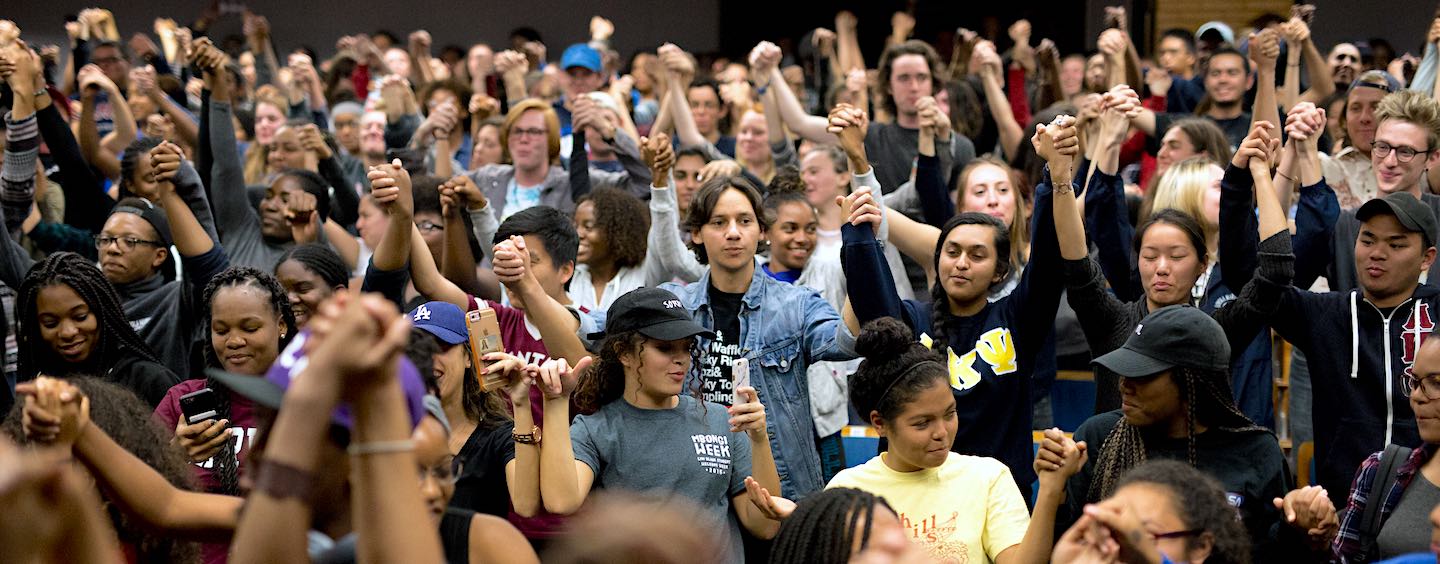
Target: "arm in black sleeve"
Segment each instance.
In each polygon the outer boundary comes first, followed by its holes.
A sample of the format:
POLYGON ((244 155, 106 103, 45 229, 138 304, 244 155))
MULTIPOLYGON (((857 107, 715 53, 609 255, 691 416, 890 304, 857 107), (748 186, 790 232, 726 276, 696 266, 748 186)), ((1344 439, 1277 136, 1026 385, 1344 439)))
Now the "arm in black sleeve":
POLYGON ((421 123, 421 117, 416 114, 407 114, 401 116, 393 122, 386 123, 384 136, 387 148, 403 148, 408 146, 415 132, 421 123))
POLYGON ((410 280, 410 271, 408 264, 400 270, 390 271, 377 269, 372 259, 367 267, 362 283, 361 291, 367 293, 376 292, 396 304, 403 311, 406 307, 404 297, 406 287, 410 280))
POLYGON ((210 92, 207 88, 201 90, 201 105, 198 116, 198 124, 197 128, 198 142, 195 157, 195 167, 200 177, 207 196, 207 203, 212 195, 211 168, 214 159, 210 140, 209 127, 210 92))
POLYGON ((1336 193, 1323 178, 1314 186, 1301 187, 1296 213, 1296 231, 1293 241, 1295 261, 1295 287, 1308 288, 1325 273, 1333 259, 1331 245, 1340 212, 1340 207, 1336 193))
POLYGON ((903 302, 899 296, 885 258, 882 245, 875 237, 873 229, 868 225, 857 226, 846 223, 841 226, 842 238, 842 266, 847 280, 847 295, 852 296, 851 305, 858 320, 862 326, 868 321, 882 317, 892 317, 902 320, 903 302))
POLYGON ((51 152, 52 157, 59 170, 61 187, 66 199, 65 223, 98 234, 116 203, 103 192, 101 183, 83 157, 77 142, 66 121, 53 104, 36 113, 41 135, 51 152))
POLYGON ((332 189, 332 204, 330 208, 330 218, 347 229, 354 225, 358 218, 359 195, 348 181, 337 157, 333 155, 329 158, 320 160, 318 164, 319 172, 332 189))
POLYGON ((1232 359, 1241 356, 1260 329, 1273 317, 1280 306, 1282 295, 1290 289, 1294 271, 1294 259, 1291 247, 1291 237, 1288 230, 1282 230, 1259 244, 1256 276, 1239 291, 1237 299, 1216 310, 1212 315, 1223 328, 1230 343, 1232 359))
POLYGON ((1063 266, 1054 219, 1053 200, 1054 191, 1047 171, 1035 190, 1031 228, 1033 237, 1030 260, 1012 294, 1015 298, 1006 301, 1007 307, 1014 307, 1020 321, 1015 327, 1017 344, 1022 351, 1038 351, 1044 340, 1053 330, 1059 301, 1064 288, 1063 266))
POLYGON ((569 160, 569 184, 572 201, 577 201, 590 192, 591 188, 588 159, 588 153, 585 140, 585 129, 575 129, 572 135, 573 143, 569 160))
POLYGON ((1219 224, 1218 249, 1223 283, 1232 290, 1244 288, 1254 276, 1257 267, 1258 225, 1254 201, 1254 180, 1248 169, 1228 164, 1221 181, 1221 196, 1219 208, 1219 224))
POLYGON ((948 171, 942 171, 939 158, 935 156, 918 155, 915 188, 921 204, 924 222, 940 229, 956 214, 954 203, 943 180, 948 171))
POLYGON ((1136 259, 1131 250, 1135 228, 1130 222, 1122 180, 1116 175, 1106 174, 1097 170, 1085 185, 1084 225, 1087 235, 1097 248, 1097 260, 1101 271, 1117 297, 1124 302, 1135 301, 1143 296, 1136 259))

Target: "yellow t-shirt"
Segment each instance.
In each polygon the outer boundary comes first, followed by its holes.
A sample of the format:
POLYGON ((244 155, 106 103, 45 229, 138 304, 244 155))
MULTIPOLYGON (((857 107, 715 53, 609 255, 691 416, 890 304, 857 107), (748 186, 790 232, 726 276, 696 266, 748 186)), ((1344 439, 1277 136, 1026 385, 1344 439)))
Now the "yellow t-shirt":
POLYGON ((846 487, 863 490, 884 498, 899 515, 902 526, 909 530, 911 540, 925 546, 937 563, 974 564, 993 562, 996 556, 1006 549, 1021 544, 1030 519, 1027 507, 1006 465, 992 458, 967 456, 952 452, 940 467, 905 473, 895 471, 884 463, 885 452, 862 465, 840 471, 826 488, 846 487))

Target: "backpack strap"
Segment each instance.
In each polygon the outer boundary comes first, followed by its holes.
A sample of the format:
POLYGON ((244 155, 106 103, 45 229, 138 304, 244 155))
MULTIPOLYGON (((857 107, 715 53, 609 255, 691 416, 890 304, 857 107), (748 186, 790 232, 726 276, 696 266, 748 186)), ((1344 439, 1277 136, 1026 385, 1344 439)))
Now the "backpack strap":
POLYGON ((1412 448, 1390 443, 1383 452, 1367 498, 1367 503, 1361 518, 1360 538, 1364 553, 1373 557, 1373 552, 1377 547, 1376 542, 1382 526, 1382 508, 1397 480, 1397 469, 1411 454, 1412 448))

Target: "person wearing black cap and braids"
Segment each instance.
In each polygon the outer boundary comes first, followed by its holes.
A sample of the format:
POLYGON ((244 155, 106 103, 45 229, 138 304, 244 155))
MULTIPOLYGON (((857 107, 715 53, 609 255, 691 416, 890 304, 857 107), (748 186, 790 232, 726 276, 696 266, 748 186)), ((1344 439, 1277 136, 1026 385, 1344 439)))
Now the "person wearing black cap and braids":
POLYGON ((1235 408, 1229 385, 1229 344, 1218 322, 1194 306, 1176 305, 1156 310, 1141 321, 1123 347, 1094 360, 1097 370, 1108 370, 1120 379, 1122 409, 1092 416, 1075 432, 1075 439, 1089 445, 1090 459, 1066 485, 1066 504, 1057 527, 1068 528, 1081 514, 1085 505, 1109 497, 1118 487, 1123 474, 1150 459, 1174 459, 1184 461, 1218 479, 1249 531, 1256 562, 1270 562, 1284 554, 1301 559, 1307 553, 1305 534, 1309 532, 1319 549, 1335 525, 1335 511, 1321 488, 1311 487, 1290 491, 1292 481, 1277 439, 1266 429, 1256 425, 1235 408), (1282 516, 1279 507, 1290 513, 1300 506, 1307 507, 1293 518, 1282 516))
MULTIPOLYGON (((155 355, 159 362, 184 378, 190 376, 190 350, 197 330, 200 293, 211 278, 230 265, 225 253, 214 241, 214 228, 197 218, 209 218, 208 207, 199 178, 176 145, 166 142, 157 146, 144 157, 149 163, 157 202, 133 197, 119 200, 94 240, 104 280, 114 287, 124 310, 124 318, 155 355), (181 280, 169 280, 166 273, 173 273, 172 243, 179 251, 184 272, 181 280), (176 225, 172 239, 172 220, 176 225)), ((15 288, 35 262, 11 236, 0 242, 0 281, 15 288)))
POLYGON ((712 522, 695 525, 722 528, 730 541, 724 561, 739 562, 744 558, 740 527, 761 538, 772 538, 778 525, 746 500, 746 478, 753 474, 758 483, 779 494, 780 483, 765 426, 765 411, 753 387, 741 385, 730 408, 698 399, 698 389, 687 395, 684 384, 696 366, 697 337, 713 338, 713 334, 695 322, 681 300, 665 289, 639 288, 620 297, 610 308, 598 361, 592 368, 586 356, 573 369, 562 359, 553 359, 529 371, 545 397, 543 440, 537 427, 530 424, 529 393, 523 388, 511 392, 516 414, 515 470, 509 484, 518 514, 534 513, 536 498, 552 514, 574 514, 595 487, 689 498, 707 510, 712 522), (570 424, 571 395, 582 414, 570 424))

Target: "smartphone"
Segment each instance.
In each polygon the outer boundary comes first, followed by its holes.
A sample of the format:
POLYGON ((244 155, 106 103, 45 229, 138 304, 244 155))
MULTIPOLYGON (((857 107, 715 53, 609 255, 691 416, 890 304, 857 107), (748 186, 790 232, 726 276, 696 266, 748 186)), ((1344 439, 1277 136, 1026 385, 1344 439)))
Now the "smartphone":
POLYGON ((504 352, 497 316, 494 310, 481 301, 481 308, 466 313, 466 323, 472 357, 472 367, 477 375, 482 390, 487 391, 504 388, 509 382, 504 374, 484 374, 484 369, 488 364, 483 358, 485 354, 493 352, 504 352))
POLYGON ((733 382, 732 389, 732 405, 743 403, 739 393, 740 388, 752 386, 748 363, 748 359, 741 357, 734 361, 731 369, 733 382))
POLYGON ((209 388, 205 388, 184 395, 179 398, 179 403, 187 425, 191 425, 203 421, 218 418, 218 397, 215 391, 209 388))

